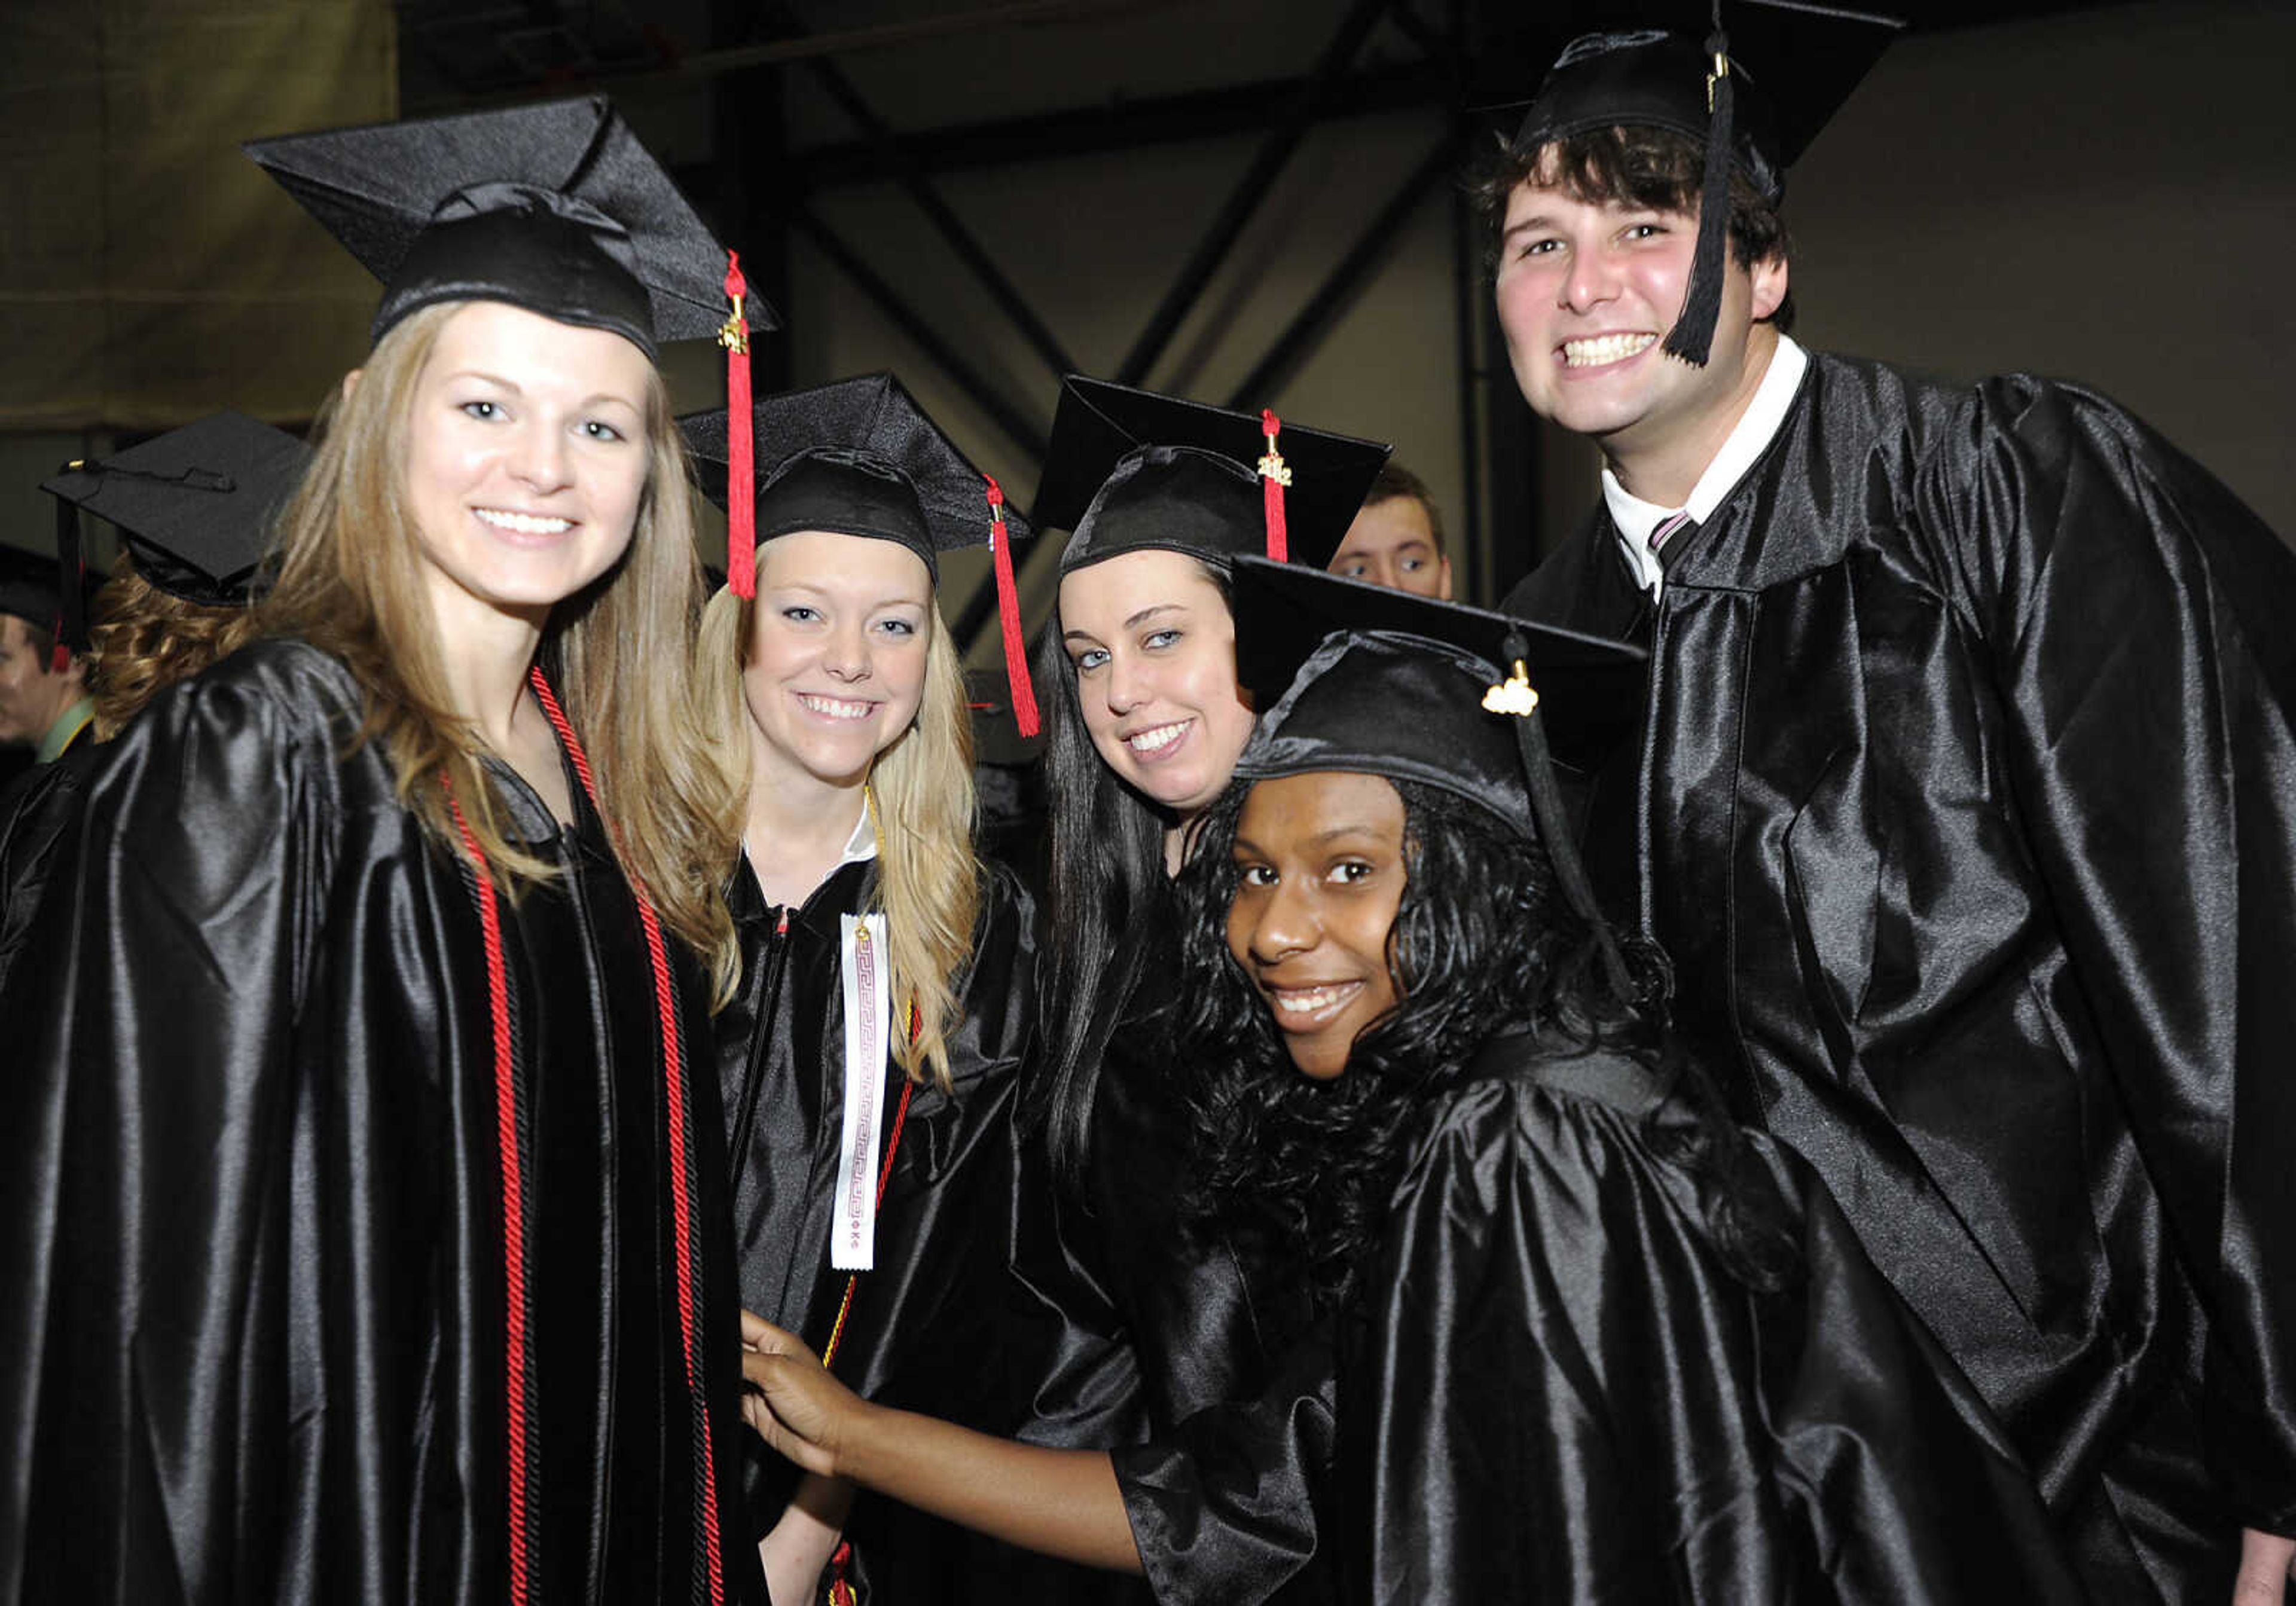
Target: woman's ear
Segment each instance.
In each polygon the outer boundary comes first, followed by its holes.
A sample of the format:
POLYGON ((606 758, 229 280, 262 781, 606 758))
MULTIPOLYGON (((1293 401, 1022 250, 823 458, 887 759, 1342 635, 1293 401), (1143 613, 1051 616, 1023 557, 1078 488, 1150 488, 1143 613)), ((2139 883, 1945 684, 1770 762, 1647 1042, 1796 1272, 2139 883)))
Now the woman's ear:
POLYGON ((340 405, 348 406, 363 377, 363 368, 355 368, 345 374, 340 383, 339 401, 340 405))

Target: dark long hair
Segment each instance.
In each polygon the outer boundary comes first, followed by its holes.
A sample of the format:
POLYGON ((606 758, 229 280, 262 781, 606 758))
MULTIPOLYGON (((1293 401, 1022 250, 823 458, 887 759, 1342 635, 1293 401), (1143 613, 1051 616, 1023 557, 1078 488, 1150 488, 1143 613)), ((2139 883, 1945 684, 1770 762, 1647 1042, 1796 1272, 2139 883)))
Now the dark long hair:
POLYGON ((1792 1278, 1798 1258, 1774 1189, 1759 1176, 1710 1083, 1679 1050, 1661 1018, 1669 980, 1663 956, 1645 941, 1622 944, 1637 994, 1660 1004, 1631 1006, 1617 1001, 1605 981, 1595 933, 1556 890, 1546 856, 1480 808, 1436 788, 1396 782, 1406 811, 1405 888, 1388 943, 1399 1003, 1358 1037, 1341 1077, 1317 1083, 1292 1068, 1267 1009, 1228 951, 1225 924, 1238 883, 1231 849, 1249 784, 1238 783, 1196 823, 1188 866, 1176 891, 1180 932, 1178 1004, 1171 1024, 1177 1062, 1199 1068, 1189 1097, 1196 1185, 1190 1208, 1200 1217, 1264 1233, 1274 1241, 1296 1245, 1319 1307, 1343 1303, 1379 1241, 1414 1113, 1433 1094, 1459 1082, 1477 1048, 1497 1029, 1529 1027, 1558 1053, 1601 1049, 1641 1060, 1666 1078, 1669 1095, 1646 1126, 1652 1146, 1693 1176, 1713 1241, 1734 1274, 1754 1289, 1773 1290, 1792 1278))
MULTIPOLYGON (((1080 1193, 1088 1157, 1091 1115, 1109 1037, 1131 1005, 1141 978, 1170 954, 1175 917, 1163 848, 1171 816, 1118 779, 1098 753, 1086 729, 1057 602, 1035 652, 1035 684, 1054 688, 1046 701, 1044 764, 1050 818, 1045 963, 1039 967, 1039 1022, 1045 1050, 1035 1107, 1057 1180, 1080 1193)), ((1225 566, 1199 559, 1203 572, 1228 602, 1232 581, 1225 566)))

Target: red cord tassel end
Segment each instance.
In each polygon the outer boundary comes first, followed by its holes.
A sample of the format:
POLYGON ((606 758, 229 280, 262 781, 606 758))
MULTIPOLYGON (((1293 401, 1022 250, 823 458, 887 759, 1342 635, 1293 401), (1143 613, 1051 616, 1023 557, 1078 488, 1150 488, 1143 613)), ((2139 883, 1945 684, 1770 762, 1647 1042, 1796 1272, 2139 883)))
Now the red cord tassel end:
POLYGON ((1004 494, 993 477, 984 476, 991 516, 991 550, 1009 687, 1018 731, 1024 739, 1037 735, 1040 718, 1027 664, 1021 611, 1007 525, 1004 516, 1004 494))
POLYGON ((1263 509, 1266 529, 1266 554, 1271 561, 1283 561, 1288 559, 1288 537, 1283 491, 1292 482, 1292 474, 1278 450, 1277 438, 1281 430, 1281 421, 1272 409, 1263 409, 1262 422, 1267 449, 1257 465, 1263 484, 1263 509))
POLYGON ((719 332, 719 342, 726 348, 727 468, 727 581, 735 594, 746 600, 755 595, 755 484, 752 404, 749 355, 749 333, 744 310, 746 283, 739 266, 738 253, 729 250, 725 289, 732 305, 731 314, 719 332))

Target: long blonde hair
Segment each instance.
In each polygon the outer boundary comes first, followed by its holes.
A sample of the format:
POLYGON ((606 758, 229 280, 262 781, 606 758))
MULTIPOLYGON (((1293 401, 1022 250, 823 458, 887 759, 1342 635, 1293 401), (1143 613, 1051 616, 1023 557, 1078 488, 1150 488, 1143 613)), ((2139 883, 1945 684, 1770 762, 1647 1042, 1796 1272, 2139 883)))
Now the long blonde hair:
MULTIPOLYGON (((411 314, 379 340, 358 383, 332 396, 320 412, 316 454, 282 521, 283 550, 277 583, 258 610, 261 633, 299 637, 342 659, 365 692, 364 722, 351 746, 378 742, 394 769, 398 799, 439 842, 460 848, 444 774, 495 880, 513 896, 554 872, 509 840, 502 802, 482 764, 483 745, 470 721, 455 711, 419 568, 417 539, 403 474, 414 391, 445 323, 467 303, 445 303, 411 314)), ((541 644, 567 714, 584 741, 620 864, 671 928, 703 959, 721 1002, 737 981, 739 958, 715 860, 734 804, 685 710, 685 651, 701 585, 687 463, 659 373, 651 369, 645 406, 650 471, 627 553, 604 578, 554 609, 541 644)))
MULTIPOLYGON (((961 661, 936 602, 930 608, 923 692, 915 721, 877 758, 870 775, 880 848, 871 906, 884 913, 894 999, 914 1009, 915 1032, 896 1031, 897 1056, 912 1080, 950 1086, 947 1043, 963 1019, 957 987, 972 955, 985 873, 976 853, 978 811, 970 717, 961 661)), ((697 640, 694 691, 723 783, 734 790, 745 814, 751 772, 752 725, 741 678, 752 638, 754 604, 721 589, 706 607, 697 640)), ((726 843, 720 879, 734 870, 739 830, 726 843)))

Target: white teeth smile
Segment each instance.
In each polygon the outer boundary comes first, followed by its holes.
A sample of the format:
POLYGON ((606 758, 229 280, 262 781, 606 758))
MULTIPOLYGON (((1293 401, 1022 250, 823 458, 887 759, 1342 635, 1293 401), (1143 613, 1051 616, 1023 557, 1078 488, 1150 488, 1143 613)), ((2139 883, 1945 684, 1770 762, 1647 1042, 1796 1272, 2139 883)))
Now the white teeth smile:
POLYGON ((1562 348, 1566 365, 1572 368, 1597 366, 1623 360, 1638 354, 1655 342, 1658 336, 1648 332, 1611 334, 1564 341, 1562 348))
POLYGON ((1289 1015, 1306 1016, 1323 1012, 1352 996, 1364 985, 1359 981, 1307 988, 1274 990, 1274 1001, 1279 1012, 1289 1015))
POLYGON ((845 720, 858 720, 867 717, 874 705, 869 702, 839 700, 811 694, 800 694, 800 700, 804 706, 816 714, 825 717, 845 720))
POLYGON ((562 518, 526 514, 504 510, 481 508, 472 510, 478 519, 492 527, 513 533, 530 535, 550 535, 562 533, 571 528, 571 520, 562 518))
POLYGON ((1155 754, 1169 747, 1184 734, 1190 722, 1185 720, 1157 726, 1135 733, 1124 739, 1132 750, 1144 756, 1155 754))

